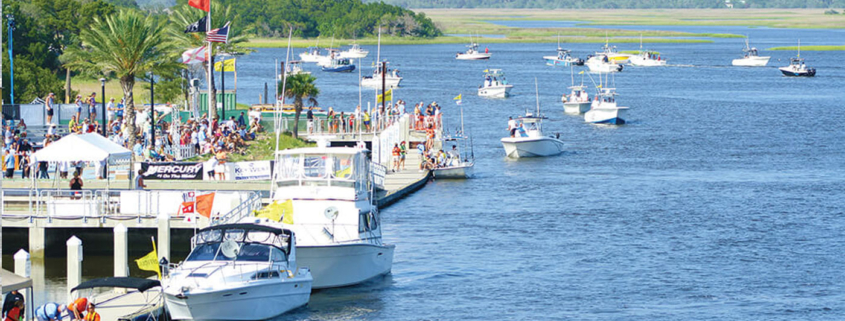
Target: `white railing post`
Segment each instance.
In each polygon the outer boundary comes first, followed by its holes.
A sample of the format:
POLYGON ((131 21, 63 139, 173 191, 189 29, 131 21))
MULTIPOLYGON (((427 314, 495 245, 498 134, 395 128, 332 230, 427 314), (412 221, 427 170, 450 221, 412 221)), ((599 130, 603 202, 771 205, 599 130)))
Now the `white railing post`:
POLYGON ((81 276, 83 253, 82 241, 74 235, 66 242, 67 250, 67 295, 68 302, 72 302, 71 288, 72 289, 81 283, 81 276))

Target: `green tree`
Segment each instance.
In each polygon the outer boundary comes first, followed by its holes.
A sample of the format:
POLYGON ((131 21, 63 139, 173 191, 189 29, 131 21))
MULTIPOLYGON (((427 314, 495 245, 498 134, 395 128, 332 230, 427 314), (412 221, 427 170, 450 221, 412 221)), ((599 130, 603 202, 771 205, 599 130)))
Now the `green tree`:
MULTIPOLYGON (((293 130, 293 136, 298 139, 298 125, 303 106, 303 102, 306 98, 311 106, 316 106, 318 103, 316 99, 320 92, 315 83, 316 77, 309 74, 298 74, 286 77, 284 89, 284 96, 288 98, 293 98, 294 102, 295 118, 293 130)), ((279 88, 279 94, 281 94, 282 86, 280 83, 279 88)))
POLYGON ((62 57, 68 66, 93 73, 99 72, 113 75, 117 77, 123 90, 126 107, 125 112, 129 147, 135 144, 135 112, 133 88, 137 77, 153 71, 157 74, 170 74, 182 66, 174 60, 177 50, 168 34, 164 23, 156 22, 154 18, 131 10, 121 10, 117 13, 102 19, 95 18, 89 29, 84 29, 80 35, 82 46, 70 47, 62 57))

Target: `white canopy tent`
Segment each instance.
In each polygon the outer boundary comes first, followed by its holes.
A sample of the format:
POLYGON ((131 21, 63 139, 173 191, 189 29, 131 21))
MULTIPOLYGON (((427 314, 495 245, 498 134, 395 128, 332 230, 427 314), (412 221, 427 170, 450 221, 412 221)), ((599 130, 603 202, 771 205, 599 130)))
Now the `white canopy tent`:
MULTIPOLYGON (((40 150, 32 154, 31 159, 31 166, 35 167, 40 162, 56 163, 63 162, 88 162, 103 163, 111 165, 118 165, 129 164, 133 152, 96 133, 88 133, 86 134, 74 134, 68 135, 40 150)), ((33 170, 32 178, 33 182, 32 186, 37 189, 35 182, 36 175, 33 170)), ((107 190, 109 185, 107 180, 107 190)))
POLYGON ((98 134, 92 133, 86 134, 70 134, 31 155, 31 164, 36 164, 43 161, 48 162, 76 162, 80 161, 89 162, 101 162, 105 160, 110 164, 128 164, 132 155, 131 151, 98 134))

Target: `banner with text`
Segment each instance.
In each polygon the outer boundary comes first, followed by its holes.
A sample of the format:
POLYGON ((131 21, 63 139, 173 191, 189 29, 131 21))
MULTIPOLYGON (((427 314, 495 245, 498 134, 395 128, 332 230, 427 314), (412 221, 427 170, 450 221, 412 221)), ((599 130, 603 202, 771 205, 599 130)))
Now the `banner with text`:
POLYGON ((202 175, 203 163, 168 162, 153 163, 141 162, 142 176, 144 179, 157 180, 202 180, 202 175))
POLYGON ((250 162, 238 162, 232 163, 234 175, 233 174, 234 180, 270 180, 272 172, 271 173, 272 166, 271 161, 252 161, 250 162))

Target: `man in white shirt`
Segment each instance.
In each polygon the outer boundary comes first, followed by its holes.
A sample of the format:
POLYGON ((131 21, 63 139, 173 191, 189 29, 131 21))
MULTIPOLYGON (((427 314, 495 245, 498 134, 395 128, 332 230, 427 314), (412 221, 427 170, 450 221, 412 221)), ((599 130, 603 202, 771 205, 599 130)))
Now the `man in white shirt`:
POLYGON ((111 123, 113 120, 115 116, 115 106, 114 101, 116 100, 112 97, 106 106, 107 114, 107 123, 111 123))

